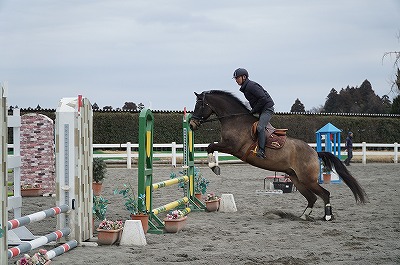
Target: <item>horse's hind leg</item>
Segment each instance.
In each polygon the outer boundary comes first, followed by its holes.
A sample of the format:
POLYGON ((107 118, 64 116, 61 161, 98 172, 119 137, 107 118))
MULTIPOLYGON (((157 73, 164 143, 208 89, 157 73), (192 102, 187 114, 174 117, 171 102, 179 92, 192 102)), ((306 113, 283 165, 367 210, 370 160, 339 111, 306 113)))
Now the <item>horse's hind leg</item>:
POLYGON ((320 197, 322 198, 325 204, 325 214, 322 220, 329 221, 333 220, 334 216, 333 218, 332 209, 330 203, 330 192, 325 189, 322 187, 316 182, 311 184, 310 186, 310 190, 311 190, 320 197))
POLYGON ((310 216, 311 213, 314 205, 317 199, 317 196, 306 187, 303 183, 299 181, 297 176, 290 176, 290 178, 298 190, 307 200, 308 204, 302 215, 299 217, 304 220, 308 220, 312 219, 310 216))

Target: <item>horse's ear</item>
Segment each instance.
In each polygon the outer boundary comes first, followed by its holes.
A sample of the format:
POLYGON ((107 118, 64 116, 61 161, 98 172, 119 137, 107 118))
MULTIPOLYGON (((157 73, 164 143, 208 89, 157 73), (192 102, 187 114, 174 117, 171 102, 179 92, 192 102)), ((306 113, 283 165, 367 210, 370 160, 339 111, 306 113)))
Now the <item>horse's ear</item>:
POLYGON ((199 93, 198 95, 195 91, 194 94, 197 96, 195 97, 199 97, 199 93))

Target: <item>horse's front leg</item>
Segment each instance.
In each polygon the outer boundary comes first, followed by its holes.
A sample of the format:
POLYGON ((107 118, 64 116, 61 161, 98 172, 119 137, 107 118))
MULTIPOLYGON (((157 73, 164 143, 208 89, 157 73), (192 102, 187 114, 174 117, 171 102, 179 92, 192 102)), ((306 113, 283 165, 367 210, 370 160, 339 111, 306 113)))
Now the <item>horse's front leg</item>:
POLYGON ((226 152, 226 147, 224 144, 220 143, 212 143, 207 147, 208 159, 208 165, 213 172, 217 175, 220 175, 220 168, 217 163, 214 154, 215 151, 219 151, 226 152))

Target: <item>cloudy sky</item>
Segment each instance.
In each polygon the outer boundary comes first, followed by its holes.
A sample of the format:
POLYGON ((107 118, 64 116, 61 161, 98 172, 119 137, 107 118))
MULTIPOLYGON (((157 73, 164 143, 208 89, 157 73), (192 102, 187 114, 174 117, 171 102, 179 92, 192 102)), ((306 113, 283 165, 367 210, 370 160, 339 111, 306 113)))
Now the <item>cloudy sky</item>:
POLYGON ((240 1, 230 0, 209 1, 175 0, 134 0, 0 0, 0 82, 8 82, 8 106, 55 108, 60 99, 81 94, 100 106, 122 107, 125 102, 141 103, 155 110, 182 110, 185 106, 192 111, 195 101, 194 92, 215 89, 228 90, 245 100, 231 76, 236 67, 245 67, 250 73, 250 78, 264 86, 274 99, 277 111, 288 111, 298 97, 307 110, 322 105, 331 89, 339 90, 348 86, 359 86, 366 78, 370 81, 376 94, 382 96, 389 93, 394 73, 391 57, 381 60, 385 51, 400 51, 400 0, 342 0, 334 1, 306 0, 269 1, 253 0, 240 1))

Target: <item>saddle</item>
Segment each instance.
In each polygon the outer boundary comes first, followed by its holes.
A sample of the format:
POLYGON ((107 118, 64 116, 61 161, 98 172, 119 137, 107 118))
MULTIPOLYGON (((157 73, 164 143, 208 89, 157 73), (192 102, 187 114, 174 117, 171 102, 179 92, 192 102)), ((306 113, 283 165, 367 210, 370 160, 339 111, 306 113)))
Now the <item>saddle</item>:
MULTIPOLYGON (((266 127, 265 135, 266 139, 266 148, 277 149, 279 149, 283 147, 285 143, 286 139, 286 133, 288 129, 277 129, 273 127, 269 122, 266 127)), ((257 147, 257 129, 258 121, 257 121, 253 123, 251 130, 251 136, 257 147)))

